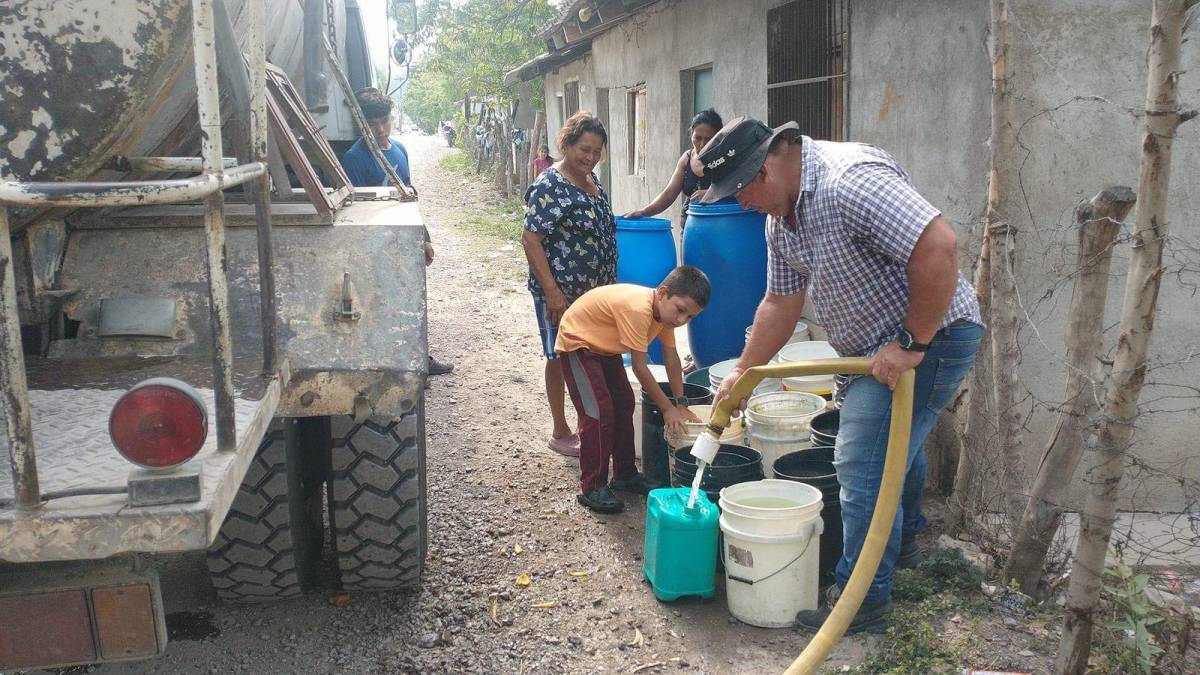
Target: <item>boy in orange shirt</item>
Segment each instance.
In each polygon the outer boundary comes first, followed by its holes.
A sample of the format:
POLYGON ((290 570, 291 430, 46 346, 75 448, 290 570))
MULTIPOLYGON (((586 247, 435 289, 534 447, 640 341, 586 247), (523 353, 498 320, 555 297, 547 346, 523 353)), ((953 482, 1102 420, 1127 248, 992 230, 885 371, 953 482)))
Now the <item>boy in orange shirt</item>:
POLYGON ((700 421, 684 406, 675 403, 684 396, 682 369, 675 345, 673 330, 686 324, 708 304, 712 292, 707 277, 696 267, 682 266, 672 271, 657 289, 623 283, 601 286, 586 293, 568 307, 559 325, 555 349, 564 360, 564 376, 574 406, 580 413, 580 443, 581 493, 576 500, 594 511, 609 513, 621 510, 624 504, 613 494, 612 489, 645 494, 652 488, 635 466, 633 413, 636 403, 622 362, 622 353, 632 353, 632 367, 642 388, 663 412, 665 428, 681 434, 685 420, 700 421), (656 337, 661 340, 672 399, 665 395, 647 366, 647 348, 656 337), (613 467, 613 481, 609 485, 607 480, 610 457, 613 467))

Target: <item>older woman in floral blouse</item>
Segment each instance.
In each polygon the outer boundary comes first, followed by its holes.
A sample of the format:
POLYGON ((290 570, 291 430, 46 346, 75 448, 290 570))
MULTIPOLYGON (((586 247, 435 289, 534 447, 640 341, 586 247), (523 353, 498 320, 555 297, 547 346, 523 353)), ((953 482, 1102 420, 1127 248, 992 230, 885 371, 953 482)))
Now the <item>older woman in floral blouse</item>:
POLYGON ((533 298, 545 359, 545 384, 553 420, 553 429, 549 444, 551 449, 563 455, 579 456, 579 439, 566 420, 563 370, 554 349, 559 319, 571 303, 592 288, 615 282, 617 254, 615 219, 607 196, 593 171, 607 143, 607 134, 601 121, 589 112, 580 111, 568 119, 558 135, 558 146, 564 157, 540 174, 525 194, 526 211, 522 241, 530 269, 528 286, 533 298))

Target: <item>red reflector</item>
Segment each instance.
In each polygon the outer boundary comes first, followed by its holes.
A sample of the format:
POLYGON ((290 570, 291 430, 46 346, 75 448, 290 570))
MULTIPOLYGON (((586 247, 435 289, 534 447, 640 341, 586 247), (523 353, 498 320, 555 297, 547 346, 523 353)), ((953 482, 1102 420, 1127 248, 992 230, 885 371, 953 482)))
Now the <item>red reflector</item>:
POLYGON ((167 378, 155 378, 141 383, 122 396, 113 409, 109 421, 109 431, 114 444, 123 457, 136 464, 148 468, 170 468, 186 462, 199 452, 207 436, 207 414, 203 403, 194 389, 180 381, 167 378))

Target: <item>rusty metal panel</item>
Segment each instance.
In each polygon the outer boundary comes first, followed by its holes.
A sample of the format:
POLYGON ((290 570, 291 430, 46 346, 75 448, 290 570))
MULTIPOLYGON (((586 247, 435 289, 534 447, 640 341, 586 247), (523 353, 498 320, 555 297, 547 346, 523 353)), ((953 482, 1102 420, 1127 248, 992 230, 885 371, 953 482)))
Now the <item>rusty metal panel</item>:
POLYGON ((96 655, 86 597, 83 589, 58 592, 0 596, 0 669, 12 669, 37 666, 45 664, 63 664, 93 661, 96 655))
MULTIPOLYGON (((213 540, 278 405, 280 393, 288 378, 289 371, 284 361, 280 376, 269 381, 260 401, 238 401, 251 406, 246 422, 238 425, 238 444, 236 453, 218 453, 211 438, 195 461, 202 462, 202 500, 191 504, 130 508, 124 495, 92 495, 49 500, 35 513, 23 514, 0 504, 0 559, 16 563, 61 560, 97 560, 132 552, 156 553, 204 550, 213 540)), ((61 477, 83 479, 85 486, 97 486, 97 479, 73 472, 74 464, 66 460, 69 471, 61 477)), ((71 449, 61 440, 45 445, 49 458, 59 456, 52 448, 68 453, 71 449)), ((120 469, 128 471, 128 463, 106 460, 98 464, 114 474, 120 469)), ((60 475, 52 470, 47 477, 52 484, 60 475)), ((34 411, 38 410, 35 391, 34 411)), ((0 485, 0 493, 8 486, 0 485)))
POLYGON ((101 658, 116 660, 148 657, 157 654, 160 650, 157 633, 153 598, 150 587, 146 583, 93 589, 92 596, 96 630, 101 658))

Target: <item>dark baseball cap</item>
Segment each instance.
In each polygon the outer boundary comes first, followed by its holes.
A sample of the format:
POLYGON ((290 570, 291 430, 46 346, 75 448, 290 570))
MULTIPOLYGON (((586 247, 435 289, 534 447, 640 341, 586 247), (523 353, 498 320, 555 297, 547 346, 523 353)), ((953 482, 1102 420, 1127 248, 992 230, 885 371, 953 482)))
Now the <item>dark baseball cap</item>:
POLYGON ((757 119, 741 116, 729 121, 705 146, 697 156, 703 166, 704 176, 711 180, 711 186, 701 199, 701 203, 711 203, 731 196, 752 182, 765 161, 771 141, 783 131, 799 129, 797 122, 788 122, 774 129, 757 119))

